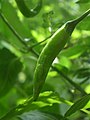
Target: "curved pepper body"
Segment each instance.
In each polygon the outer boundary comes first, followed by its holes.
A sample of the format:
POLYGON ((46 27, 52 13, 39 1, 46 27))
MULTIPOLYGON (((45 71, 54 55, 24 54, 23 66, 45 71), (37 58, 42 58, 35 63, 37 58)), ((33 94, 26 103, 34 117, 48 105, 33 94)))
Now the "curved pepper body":
POLYGON ((36 99, 38 95, 42 88, 43 83, 44 84, 47 74, 52 63, 55 58, 62 49, 66 43, 66 42, 70 37, 69 33, 68 35, 64 27, 63 25, 62 28, 59 29, 51 38, 42 51, 40 55, 36 66, 37 66, 35 70, 34 77, 34 98, 36 99))

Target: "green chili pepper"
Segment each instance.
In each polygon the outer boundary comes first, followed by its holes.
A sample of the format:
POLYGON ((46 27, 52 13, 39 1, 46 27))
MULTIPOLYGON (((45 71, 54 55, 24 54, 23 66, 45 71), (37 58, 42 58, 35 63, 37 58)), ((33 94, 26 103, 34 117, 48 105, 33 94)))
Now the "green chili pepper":
POLYGON ((40 11, 42 7, 42 0, 39 0, 39 1, 36 7, 35 8, 30 10, 26 5, 24 1, 25 0, 15 0, 18 7, 22 14, 26 17, 33 17, 37 15, 40 11))
POLYGON ((37 100, 37 99, 42 88, 44 84, 47 74, 52 63, 55 58, 58 54, 63 48, 67 42, 69 40, 72 33, 77 24, 81 21, 90 13, 90 9, 83 14, 83 15, 78 18, 77 19, 66 22, 63 26, 56 31, 50 39, 49 41, 43 49, 38 59, 34 75, 34 79, 33 94, 33 99, 36 100, 37 100))

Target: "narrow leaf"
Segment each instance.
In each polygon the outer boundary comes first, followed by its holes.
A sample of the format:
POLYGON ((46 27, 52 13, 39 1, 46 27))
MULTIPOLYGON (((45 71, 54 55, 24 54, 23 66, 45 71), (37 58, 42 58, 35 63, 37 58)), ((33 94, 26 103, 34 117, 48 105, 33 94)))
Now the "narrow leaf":
POLYGON ((76 112, 76 111, 81 109, 87 104, 90 99, 90 94, 88 94, 84 96, 74 103, 65 114, 65 117, 67 117, 71 115, 76 112))
POLYGON ((62 56, 68 57, 69 59, 73 59, 77 58, 83 54, 88 48, 87 46, 83 45, 76 45, 74 46, 62 51, 60 54, 62 56), (83 50, 83 48, 84 48, 84 49, 83 50))
POLYGON ((76 1, 76 3, 86 3, 90 2, 90 0, 80 0, 76 1))

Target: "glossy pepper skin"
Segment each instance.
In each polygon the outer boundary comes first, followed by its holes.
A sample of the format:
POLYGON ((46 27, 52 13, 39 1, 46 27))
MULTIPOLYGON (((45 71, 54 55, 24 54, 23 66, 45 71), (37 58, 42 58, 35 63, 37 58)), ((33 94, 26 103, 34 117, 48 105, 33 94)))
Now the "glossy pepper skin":
POLYGON ((39 0, 39 1, 36 7, 32 9, 29 9, 26 5, 24 1, 25 0, 15 0, 16 3, 18 7, 21 12, 25 17, 30 18, 36 16, 40 11, 42 7, 42 0, 39 0))
POLYGON ((42 88, 44 84, 47 74, 52 63, 55 58, 58 54, 63 48, 67 42, 69 40, 72 33, 77 24, 81 21, 90 13, 90 9, 83 14, 83 15, 76 19, 71 21, 69 21, 66 23, 60 28, 56 31, 50 39, 48 43, 46 44, 41 53, 38 59, 36 67, 34 74, 34 78, 33 93, 33 100, 37 100, 37 99, 42 88))

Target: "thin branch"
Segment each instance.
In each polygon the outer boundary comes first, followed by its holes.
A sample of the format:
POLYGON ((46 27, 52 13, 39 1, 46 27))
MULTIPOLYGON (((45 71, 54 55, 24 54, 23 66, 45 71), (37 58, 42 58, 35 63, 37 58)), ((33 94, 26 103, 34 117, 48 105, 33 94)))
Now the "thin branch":
POLYGON ((30 50, 38 59, 39 55, 34 49, 33 49, 30 50))
MULTIPOLYGON (((18 39, 27 49, 28 52, 29 47, 27 45, 23 40, 23 39, 16 31, 9 23, 7 19, 5 18, 4 14, 0 12, 0 16, 4 22, 12 32, 18 39)), ((38 56, 38 54, 32 49, 30 49, 32 53, 36 55, 37 58, 38 56)))
POLYGON ((80 83, 81 85, 88 81, 90 78, 90 76, 89 76, 81 82, 80 83))
POLYGON ((82 87, 80 85, 74 82, 67 76, 63 73, 57 68, 53 66, 52 65, 52 69, 56 71, 64 78, 73 86, 78 90, 84 95, 88 94, 82 89, 82 87))
POLYGON ((35 54, 37 58, 39 56, 37 52, 34 50, 32 49, 35 47, 40 44, 44 42, 49 38, 53 35, 51 35, 49 36, 40 42, 39 42, 35 44, 30 47, 27 46, 26 42, 23 41, 23 39, 17 32, 9 23, 7 19, 5 18, 4 14, 0 12, 0 15, 2 19, 4 22, 12 32, 18 39, 27 49, 27 52, 24 53, 26 53, 30 51, 34 54, 35 54))
POLYGON ((7 19, 5 18, 4 14, 0 12, 0 15, 5 24, 6 24, 13 33, 19 40, 26 48, 27 46, 27 45, 23 40, 23 39, 15 30, 9 23, 7 19))
POLYGON ((29 51, 30 50, 35 47, 49 39, 52 35, 51 35, 47 37, 43 40, 42 41, 35 44, 29 47, 29 51))

